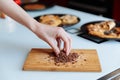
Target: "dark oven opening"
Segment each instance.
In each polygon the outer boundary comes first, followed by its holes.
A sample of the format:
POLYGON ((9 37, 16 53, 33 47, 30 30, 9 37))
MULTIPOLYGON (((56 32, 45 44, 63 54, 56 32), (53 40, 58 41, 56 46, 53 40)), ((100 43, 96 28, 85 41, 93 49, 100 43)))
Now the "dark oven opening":
POLYGON ((111 18, 112 16, 112 10, 113 4, 113 0, 69 0, 68 5, 69 8, 73 8, 74 9, 83 11, 95 14, 100 15, 111 18))

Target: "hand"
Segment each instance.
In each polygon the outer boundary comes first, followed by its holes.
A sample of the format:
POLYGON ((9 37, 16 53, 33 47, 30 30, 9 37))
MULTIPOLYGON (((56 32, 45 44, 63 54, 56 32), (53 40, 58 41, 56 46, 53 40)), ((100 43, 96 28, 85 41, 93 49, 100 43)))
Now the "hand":
POLYGON ((71 39, 69 35, 65 32, 63 28, 59 27, 54 27, 42 24, 38 24, 37 27, 34 32, 37 36, 48 43, 52 48, 56 54, 57 56, 60 52, 60 48, 61 42, 62 40, 64 42, 64 46, 63 49, 66 53, 66 55, 69 55, 71 48, 71 39))
POLYGON ((64 46, 63 50, 66 52, 66 56, 67 54, 68 56, 71 49, 71 39, 68 34, 64 31, 65 30, 59 27, 52 27, 47 25, 41 24, 35 20, 30 16, 12 0, 0 0, 0 10, 12 18, 18 22, 22 24, 32 31, 40 38, 48 43, 53 49, 56 54, 56 55, 60 53, 60 45, 62 40, 64 42, 64 46), (10 4, 12 5, 9 5, 10 4), (6 6, 7 5, 9 6, 6 6))

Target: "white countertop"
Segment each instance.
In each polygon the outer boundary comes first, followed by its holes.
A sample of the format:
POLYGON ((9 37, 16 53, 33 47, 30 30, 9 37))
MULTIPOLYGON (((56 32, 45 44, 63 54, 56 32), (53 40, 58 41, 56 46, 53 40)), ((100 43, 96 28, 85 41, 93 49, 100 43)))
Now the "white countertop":
MULTIPOLYGON (((109 41, 99 44, 89 41, 83 38, 77 36, 73 34, 70 34, 73 40, 72 47, 72 48, 77 49, 95 49, 97 50, 101 65, 102 71, 103 72, 55 72, 37 71, 23 71, 22 68, 27 55, 31 49, 32 48, 49 48, 49 45, 35 36, 32 32, 20 24, 11 19, 12 18, 7 17, 6 19, 0 19, 0 80, 95 80, 108 73, 119 68, 120 68, 120 42, 114 41, 109 41)), ((80 17, 81 21, 76 25, 72 26, 75 28, 78 28, 83 24, 90 21, 101 20, 108 20, 108 18, 105 18, 101 16, 98 16, 86 13, 79 11, 74 10, 58 6, 55 6, 51 8, 46 10, 41 11, 29 12, 28 13, 33 17, 45 14, 54 13, 62 13, 72 14, 77 16, 80 17)))

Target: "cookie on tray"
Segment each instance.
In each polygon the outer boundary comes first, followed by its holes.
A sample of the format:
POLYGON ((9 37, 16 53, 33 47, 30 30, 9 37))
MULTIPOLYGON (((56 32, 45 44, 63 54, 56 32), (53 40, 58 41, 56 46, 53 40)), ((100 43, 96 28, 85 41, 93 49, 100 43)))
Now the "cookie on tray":
POLYGON ((45 15, 40 17, 40 21, 38 22, 45 24, 56 27, 57 26, 58 26, 62 24, 62 22, 59 16, 55 15, 45 15))
POLYGON ((61 16, 62 23, 65 25, 70 25, 74 24, 78 22, 78 18, 76 16, 70 15, 63 15, 65 16, 61 16))

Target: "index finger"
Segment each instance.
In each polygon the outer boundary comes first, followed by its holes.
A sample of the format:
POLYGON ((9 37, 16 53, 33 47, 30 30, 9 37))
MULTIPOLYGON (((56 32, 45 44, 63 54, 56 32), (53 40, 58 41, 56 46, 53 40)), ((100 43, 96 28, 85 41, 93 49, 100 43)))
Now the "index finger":
POLYGON ((66 55, 69 55, 71 48, 71 39, 67 34, 65 31, 61 36, 61 38, 64 43, 64 48, 63 48, 66 53, 66 55))

